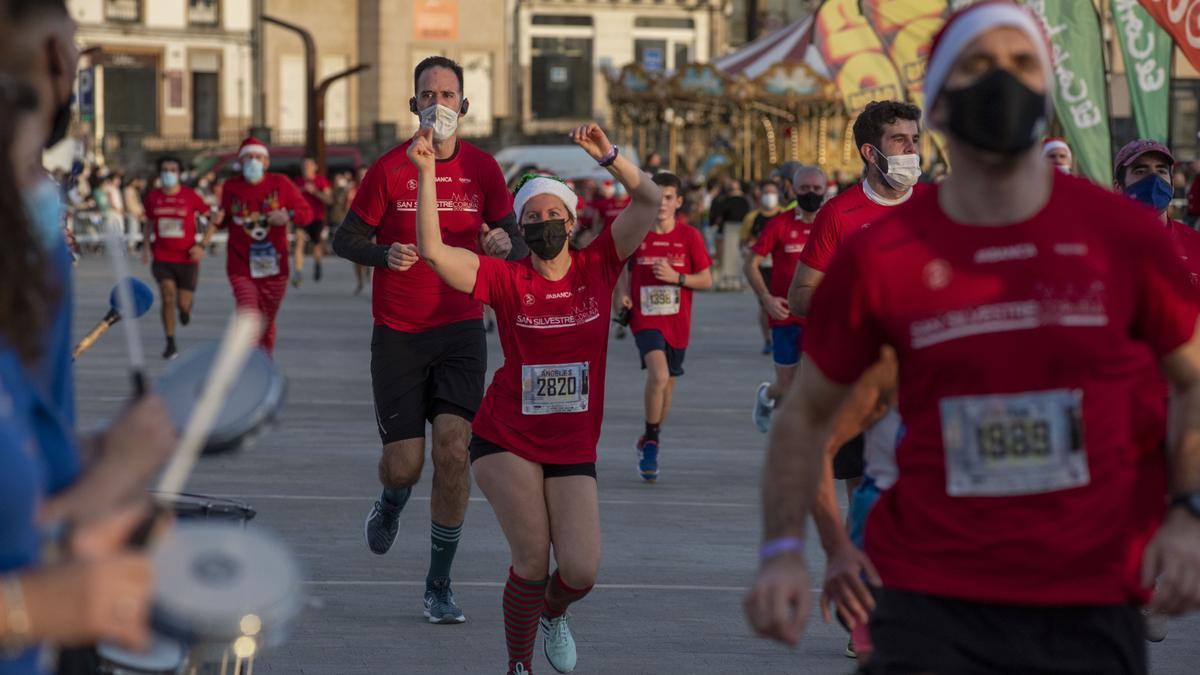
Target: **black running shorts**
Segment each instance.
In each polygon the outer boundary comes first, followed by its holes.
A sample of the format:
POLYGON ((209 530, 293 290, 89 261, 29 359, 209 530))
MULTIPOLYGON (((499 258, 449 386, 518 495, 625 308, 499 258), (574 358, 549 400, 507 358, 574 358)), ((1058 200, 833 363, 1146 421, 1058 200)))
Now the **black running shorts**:
POLYGON ((860 478, 864 475, 865 460, 864 456, 865 450, 864 436, 859 434, 839 448, 834 457, 833 466, 835 479, 842 480, 860 478))
POLYGON ((486 342, 481 320, 472 320, 447 325, 420 333, 404 333, 379 324, 374 327, 371 348, 371 371, 375 408, 381 440, 385 444, 407 439, 424 437, 425 423, 442 414, 452 414, 471 421, 483 398, 486 364, 486 342))
POLYGON ((681 377, 684 373, 683 365, 686 354, 686 349, 677 349, 667 343, 661 331, 654 329, 646 329, 635 333, 634 338, 639 351, 642 370, 647 369, 645 358, 647 354, 653 351, 663 351, 667 360, 668 372, 671 377, 681 377))
POLYGON ((194 292, 198 282, 198 264, 182 263, 174 263, 154 261, 151 266, 152 277, 161 285, 165 281, 173 281, 178 290, 194 292))
POLYGON ((326 227, 326 222, 323 220, 316 220, 305 226, 302 226, 310 241, 315 244, 321 241, 322 234, 326 227))
POLYGON ((1061 673, 1119 675, 1143 675, 1148 672, 1143 620, 1138 608, 1122 605, 1096 606, 1038 607, 987 604, 882 588, 876 593, 877 605, 870 619, 870 634, 875 650, 868 665, 858 672, 864 675, 951 674, 1005 674, 1056 675, 1061 673))
MULTIPOLYGON (((594 479, 596 478, 596 466, 594 462, 566 464, 555 464, 541 463, 544 478, 552 478, 570 476, 589 476, 594 479)), ((473 464, 479 458, 498 453, 512 452, 500 446, 476 435, 472 435, 468 450, 470 460, 473 464)))

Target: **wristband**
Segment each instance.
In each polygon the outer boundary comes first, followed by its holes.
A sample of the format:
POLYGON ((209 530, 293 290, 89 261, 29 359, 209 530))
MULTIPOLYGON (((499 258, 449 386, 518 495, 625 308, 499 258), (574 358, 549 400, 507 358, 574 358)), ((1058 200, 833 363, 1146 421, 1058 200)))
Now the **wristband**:
POLYGON ((780 537, 764 543, 760 550, 759 557, 761 564, 780 555, 787 553, 793 553, 797 555, 803 555, 805 548, 804 542, 801 538, 795 537, 780 537))
POLYGON ((610 149, 598 162, 599 166, 606 168, 612 165, 619 153, 619 146, 613 145, 610 149))
POLYGON ((0 579, 0 595, 3 595, 6 634, 0 644, 0 651, 11 653, 20 651, 33 644, 31 621, 25 603, 20 581, 14 574, 0 579))
POLYGON ((678 286, 683 287, 687 286, 686 285, 686 274, 681 273, 679 276, 678 282, 678 286))

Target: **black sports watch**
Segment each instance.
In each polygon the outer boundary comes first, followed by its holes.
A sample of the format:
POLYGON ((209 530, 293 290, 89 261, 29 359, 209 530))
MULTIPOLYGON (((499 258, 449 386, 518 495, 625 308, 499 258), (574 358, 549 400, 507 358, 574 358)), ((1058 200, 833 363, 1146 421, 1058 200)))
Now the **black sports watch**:
POLYGON ((681 287, 685 287, 686 283, 686 274, 680 273, 677 285, 681 287))
POLYGON ((1195 492, 1173 497, 1170 502, 1169 509, 1181 507, 1188 511, 1190 515, 1196 518, 1200 518, 1200 492, 1195 492))

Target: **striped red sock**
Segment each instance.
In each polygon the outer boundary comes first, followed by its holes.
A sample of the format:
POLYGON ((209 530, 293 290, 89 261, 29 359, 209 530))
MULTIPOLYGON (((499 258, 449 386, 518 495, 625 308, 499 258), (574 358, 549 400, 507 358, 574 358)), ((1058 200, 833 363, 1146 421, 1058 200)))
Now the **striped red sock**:
POLYGON ((550 618, 556 618, 564 614, 569 605, 583 598, 592 590, 592 585, 582 589, 571 588, 563 581, 557 569, 552 576, 545 592, 544 606, 542 612, 546 616, 550 618))
POLYGON ((503 597, 504 620, 510 671, 520 662, 527 672, 531 672, 531 660, 537 633, 539 614, 542 609, 547 580, 533 581, 521 578, 510 567, 509 574, 503 597))

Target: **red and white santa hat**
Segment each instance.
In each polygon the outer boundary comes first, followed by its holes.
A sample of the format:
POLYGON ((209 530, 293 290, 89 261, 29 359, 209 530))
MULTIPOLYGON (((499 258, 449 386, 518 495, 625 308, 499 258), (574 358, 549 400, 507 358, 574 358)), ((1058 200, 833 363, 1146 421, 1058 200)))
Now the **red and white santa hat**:
MULTIPOLYGON (((1047 94, 1054 88, 1053 63, 1048 39, 1044 31, 1041 20, 1028 9, 1008 0, 988 0, 964 8, 954 13, 933 39, 924 82, 924 97, 927 112, 932 109, 955 62, 961 53, 973 40, 986 31, 1000 27, 1015 28, 1025 33, 1034 44, 1038 51, 1047 83, 1047 94)), ((1048 102, 1053 97, 1047 96, 1048 102)))
POLYGON ((1057 149, 1063 149, 1067 151, 1068 156, 1072 155, 1071 149, 1066 140, 1060 137, 1047 137, 1043 142, 1041 153, 1042 158, 1046 157, 1049 153, 1057 149))
POLYGON ((248 136, 240 145, 238 153, 239 158, 252 153, 265 155, 269 157, 267 146, 254 136, 248 136))

